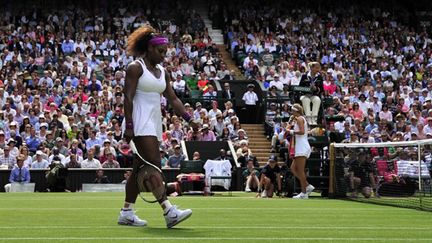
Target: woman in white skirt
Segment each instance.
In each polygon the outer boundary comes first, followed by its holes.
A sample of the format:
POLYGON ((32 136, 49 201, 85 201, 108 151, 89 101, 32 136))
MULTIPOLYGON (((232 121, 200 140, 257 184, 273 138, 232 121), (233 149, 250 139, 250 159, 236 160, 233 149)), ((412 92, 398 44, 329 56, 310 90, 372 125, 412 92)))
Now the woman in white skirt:
MULTIPOLYGON (((125 97, 124 102, 125 115, 124 124, 124 136, 128 142, 133 141, 139 154, 141 155, 143 159, 160 168, 161 164, 159 147, 162 136, 161 94, 169 101, 176 114, 182 117, 187 121, 190 121, 191 117, 186 111, 182 103, 175 94, 170 84, 170 77, 160 64, 164 59, 167 51, 168 39, 156 32, 156 30, 150 26, 145 25, 134 31, 128 38, 127 50, 128 54, 137 58, 137 59, 129 64, 126 71, 125 85, 123 93, 125 97)), ((147 184, 155 197, 163 209, 167 227, 170 228, 188 218, 192 213, 191 209, 181 210, 176 208, 167 198, 163 178, 159 173, 156 173, 147 166, 143 168, 149 172, 149 178, 147 184)), ((133 162, 133 171, 126 184, 126 193, 125 202, 117 222, 122 225, 141 226, 145 226, 147 222, 138 218, 135 214, 133 207, 139 192, 136 180, 136 173, 138 168, 145 162, 135 156, 133 162)))
POLYGON ((300 181, 301 187, 301 193, 292 198, 299 199, 308 199, 309 194, 315 189, 312 185, 307 182, 305 172, 305 167, 306 161, 309 157, 311 153, 311 148, 308 141, 308 125, 304 116, 303 107, 299 104, 294 104, 291 108, 293 114, 292 121, 288 126, 289 133, 294 137, 292 146, 294 146, 294 159, 291 165, 290 169, 292 174, 300 181))

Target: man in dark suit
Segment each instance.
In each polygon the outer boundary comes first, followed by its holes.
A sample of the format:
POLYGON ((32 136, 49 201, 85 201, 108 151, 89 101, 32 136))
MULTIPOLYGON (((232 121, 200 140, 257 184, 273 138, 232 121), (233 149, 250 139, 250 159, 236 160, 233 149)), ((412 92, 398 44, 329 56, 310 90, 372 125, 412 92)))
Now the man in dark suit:
POLYGON ((306 87, 311 87, 311 93, 305 94, 300 97, 304 111, 309 123, 316 126, 320 106, 321 104, 321 96, 324 92, 323 83, 323 79, 320 73, 320 64, 317 62, 310 62, 309 65, 310 71, 307 73, 302 75, 299 86, 306 87), (312 110, 311 107, 311 102, 312 104, 312 110))
POLYGON ((235 165, 233 158, 231 156, 227 155, 227 153, 225 149, 221 149, 220 152, 220 156, 214 159, 217 160, 226 160, 230 161, 231 165, 235 166, 233 165, 235 165))
POLYGON ((222 97, 225 99, 232 100, 232 101, 234 104, 233 100, 235 99, 235 95, 233 91, 230 90, 230 84, 228 83, 224 83, 224 90, 222 92, 222 97))

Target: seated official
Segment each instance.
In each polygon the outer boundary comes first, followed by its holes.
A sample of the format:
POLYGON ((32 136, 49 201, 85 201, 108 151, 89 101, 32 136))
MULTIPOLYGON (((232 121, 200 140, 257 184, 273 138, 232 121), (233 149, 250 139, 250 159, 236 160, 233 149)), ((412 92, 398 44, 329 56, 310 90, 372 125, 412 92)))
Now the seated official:
POLYGON ((321 68, 319 62, 310 62, 309 65, 310 71, 302 76, 300 82, 300 86, 305 87, 311 87, 311 93, 307 93, 303 94, 300 98, 307 120, 308 118, 308 123, 312 125, 316 125, 320 106, 321 104, 321 96, 324 91, 323 84, 323 79, 319 72, 321 68), (310 107, 312 102, 312 108, 310 107))
POLYGON ((18 156, 16 164, 12 170, 9 179, 9 183, 4 186, 6 192, 10 192, 11 188, 11 183, 29 183, 30 181, 30 173, 28 167, 24 167, 24 157, 25 156, 22 155, 18 156))
POLYGON ((220 149, 219 154, 221 156, 216 157, 215 160, 226 160, 230 161, 231 165, 234 165, 235 163, 232 157, 228 155, 226 150, 224 149, 220 149))

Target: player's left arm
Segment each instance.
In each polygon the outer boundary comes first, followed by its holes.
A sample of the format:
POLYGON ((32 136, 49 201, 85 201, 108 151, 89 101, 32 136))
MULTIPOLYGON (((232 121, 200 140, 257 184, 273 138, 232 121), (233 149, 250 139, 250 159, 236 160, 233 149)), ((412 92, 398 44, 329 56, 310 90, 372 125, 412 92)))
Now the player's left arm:
POLYGON ((182 115, 186 113, 186 110, 183 104, 179 98, 176 95, 171 85, 170 80, 170 75, 165 70, 166 87, 165 92, 164 90, 163 94, 168 101, 171 105, 173 107, 174 111, 177 115, 181 117, 182 115))

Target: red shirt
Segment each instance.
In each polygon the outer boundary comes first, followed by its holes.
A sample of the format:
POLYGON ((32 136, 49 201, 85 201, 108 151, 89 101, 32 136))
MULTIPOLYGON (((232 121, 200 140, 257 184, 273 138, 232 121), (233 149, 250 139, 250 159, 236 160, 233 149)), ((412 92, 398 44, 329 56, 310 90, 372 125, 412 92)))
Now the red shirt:
POLYGON ((207 91, 207 87, 206 87, 209 82, 209 80, 205 79, 203 80, 198 80, 197 84, 199 89, 202 90, 203 90, 204 93, 208 92, 207 91))

